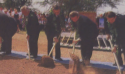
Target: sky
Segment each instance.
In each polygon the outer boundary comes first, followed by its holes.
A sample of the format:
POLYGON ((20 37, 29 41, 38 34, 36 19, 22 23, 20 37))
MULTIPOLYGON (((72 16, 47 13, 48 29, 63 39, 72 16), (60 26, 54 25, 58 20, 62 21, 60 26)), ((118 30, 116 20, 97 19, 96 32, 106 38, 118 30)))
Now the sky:
POLYGON ((35 4, 35 2, 39 1, 39 2, 44 0, 32 0, 33 2, 32 6, 33 4, 33 8, 39 9, 38 10, 42 13, 44 13, 48 11, 51 6, 50 5, 42 6, 39 4, 35 4))
MULTIPOLYGON (((117 5, 115 6, 118 8, 111 8, 108 4, 106 7, 104 6, 98 8, 96 12, 97 12, 97 16, 98 14, 102 14, 108 11, 113 11, 117 13, 124 14, 125 14, 125 0, 121 0, 121 2, 117 5)), ((40 1, 44 1, 42 0, 32 0, 33 2, 32 6, 33 4, 33 8, 39 9, 38 10, 42 13, 43 13, 47 11, 48 11, 48 10, 50 7, 50 5, 44 6, 39 5, 41 4, 35 4, 35 2, 40 1)), ((0 0, 0 2, 2 1, 4 0, 0 0)))
MULTIPOLYGON (((120 4, 116 5, 117 8, 111 8, 108 4, 106 7, 104 6, 98 8, 96 12, 97 12, 97 16, 98 14, 102 14, 108 11, 113 11, 117 13, 124 14, 125 14, 125 0, 120 0, 122 1, 118 3, 120 4)), ((39 10, 43 13, 47 11, 49 9, 50 5, 48 5, 45 7, 41 6, 38 4, 33 4, 33 7, 38 9, 39 10)), ((42 0, 33 0, 33 3, 39 1, 44 1, 42 0)))
POLYGON ((97 10, 97 14, 103 14, 105 12, 109 11, 113 11, 120 14, 125 14, 125 0, 123 0, 117 5, 115 6, 118 8, 112 8, 108 5, 105 7, 99 7, 97 10))

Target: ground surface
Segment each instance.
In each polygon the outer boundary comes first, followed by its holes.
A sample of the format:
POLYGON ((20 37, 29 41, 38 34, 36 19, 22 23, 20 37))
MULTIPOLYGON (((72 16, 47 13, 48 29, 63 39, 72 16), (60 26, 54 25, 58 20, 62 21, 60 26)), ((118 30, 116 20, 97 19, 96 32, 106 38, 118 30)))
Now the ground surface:
MULTIPOLYGON (((60 64, 61 63, 56 63, 56 64, 55 68, 47 68, 40 66, 39 65, 40 61, 34 61, 23 59, 7 56, 4 56, 6 57, 1 58, 0 63, 0 74, 69 74, 68 69, 68 65, 60 64)), ((24 32, 19 32, 21 33, 16 33, 13 37, 12 46, 12 50, 16 51, 27 52, 27 48, 26 33, 24 32)), ((111 52, 95 51, 94 50, 91 60, 95 61, 108 62, 114 62, 113 54, 111 52)), ((112 70, 103 69, 93 68, 91 67, 87 68, 83 67, 82 70, 83 71, 79 74, 116 74, 116 71, 112 70)), ((41 32, 39 36, 38 47, 38 53, 41 54, 47 54, 47 41, 46 36, 44 32, 41 32)), ((61 48, 61 56, 64 57, 69 57, 69 52, 72 52, 72 49, 65 48, 61 48)), ((81 55, 80 50, 77 49, 75 52, 75 54, 81 58, 81 55)), ((54 51, 53 53, 55 53, 54 51)))

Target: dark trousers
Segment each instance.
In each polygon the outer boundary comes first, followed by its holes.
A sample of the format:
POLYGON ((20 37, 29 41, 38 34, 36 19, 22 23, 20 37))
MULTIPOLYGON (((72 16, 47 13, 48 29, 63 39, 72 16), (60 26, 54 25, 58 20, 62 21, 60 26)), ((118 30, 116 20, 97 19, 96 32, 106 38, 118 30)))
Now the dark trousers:
MULTIPOLYGON (((54 36, 52 35, 47 35, 48 45, 48 55, 49 53, 50 52, 53 45, 53 40, 54 36)), ((55 49, 55 58, 60 58, 61 57, 60 54, 61 54, 60 49, 60 39, 59 37, 59 42, 56 44, 55 49)), ((58 38, 60 34, 58 34, 57 36, 58 38)), ((50 57, 54 56, 52 55, 51 53, 50 57)))
POLYGON ((31 34, 33 35, 29 35, 30 37, 29 38, 29 42, 28 40, 29 44, 30 54, 34 56, 35 57, 37 57, 38 49, 38 43, 39 31, 37 32, 31 34))
POLYGON ((22 30, 22 24, 19 24, 19 29, 22 30))
POLYGON ((42 24, 40 25, 39 26, 40 31, 44 29, 44 25, 42 24))
POLYGON ((116 53, 118 61, 120 65, 123 65, 122 57, 121 57, 122 51, 124 55, 125 57, 125 44, 119 44, 118 47, 118 49, 116 53), (120 50, 122 49, 123 51, 120 50))
POLYGON ((85 40, 87 41, 81 41, 81 53, 83 60, 90 60, 91 56, 92 56, 93 46, 94 40, 87 40, 89 41, 85 40))
POLYGON ((17 29, 17 27, 13 28, 15 27, 9 27, 7 31, 4 33, 6 34, 2 36, 3 42, 2 40, 1 51, 3 51, 7 53, 7 54, 11 53, 12 43, 12 38, 15 33, 16 33, 17 29))
POLYGON ((4 37, 2 42, 1 49, 2 51, 7 53, 11 53, 12 40, 12 37, 4 37))

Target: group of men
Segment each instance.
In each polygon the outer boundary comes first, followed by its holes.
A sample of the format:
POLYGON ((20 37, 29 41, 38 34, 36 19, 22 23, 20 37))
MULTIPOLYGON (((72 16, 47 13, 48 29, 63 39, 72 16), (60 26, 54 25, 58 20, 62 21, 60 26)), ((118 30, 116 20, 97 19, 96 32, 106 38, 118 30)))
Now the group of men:
MULTIPOLYGON (((80 14, 76 11, 72 11, 69 15, 71 20, 72 26, 72 30, 77 31, 78 36, 79 35, 81 42, 81 51, 83 60, 89 64, 92 53, 93 48, 93 44, 96 39, 96 38, 98 35, 98 29, 95 23, 93 22, 88 18, 82 15, 78 15, 80 14)), ((47 37, 48 43, 48 55, 49 53, 50 52, 53 45, 53 40, 57 43, 55 47, 55 59, 62 61, 60 49, 60 36, 61 32, 65 30, 65 20, 64 13, 60 6, 57 4, 53 6, 51 12, 47 18, 46 17, 47 21, 45 27, 45 33, 47 37)), ((29 41, 29 45, 31 58, 36 58, 37 56, 38 49, 37 45, 40 29, 39 31, 39 26, 37 17, 36 17, 35 13, 34 13, 27 8, 27 6, 23 6, 21 9, 23 15, 24 13, 24 16, 26 16, 28 20, 27 21, 27 26, 26 24, 27 32, 27 40, 29 41)), ((77 43, 78 40, 74 41, 73 42, 77 43)), ((50 56, 51 57, 53 57, 52 53, 50 56)))
MULTIPOLYGON (((71 11, 69 15, 69 16, 71 20, 71 26, 73 31, 76 31, 77 35, 80 38, 78 39, 73 41, 73 43, 78 43, 76 42, 81 41, 81 53, 84 66, 85 65, 90 65, 90 61, 92 54, 94 42, 96 39, 99 33, 99 30, 97 25, 87 17, 84 16, 79 14, 77 11, 71 11)), ((61 57, 60 46, 60 36, 61 32, 65 30, 65 20, 64 13, 60 6, 57 4, 52 7, 52 10, 48 17, 46 18, 47 20, 45 27, 45 33, 47 37, 48 43, 48 55, 53 45, 53 40, 57 43, 55 47, 55 51, 56 53, 55 58, 58 60, 62 61, 61 57)), ((22 14, 26 17, 26 21, 27 37, 26 37, 29 44, 30 54, 32 56, 29 56, 33 59, 37 58, 38 49, 37 42, 38 44, 39 31, 40 33, 38 19, 36 14, 29 9, 28 8, 27 6, 22 6, 24 7, 21 7, 22 14)), ((12 37, 16 31, 17 29, 17 23, 14 18, 8 16, 2 13, 0 13, 0 18, 1 18, 0 22, 4 24, 0 24, 0 42, 2 42, 2 46, 1 51, 2 51, 6 52, 3 54, 11 54, 11 45, 12 37), (7 20, 10 22, 3 22, 7 20), (8 30, 8 27, 12 27, 10 28, 8 30), (3 38, 3 42, 2 40, 3 38), (7 25, 4 25, 5 24, 7 25)), ((119 57, 121 52, 119 49, 123 48, 125 47, 124 44, 125 44, 123 40, 124 40, 125 35, 121 33, 125 32, 123 31, 125 30, 124 27, 125 22, 121 20, 124 20, 124 16, 122 19, 120 16, 120 18, 113 12, 109 12, 107 13, 106 13, 104 18, 106 18, 110 24, 116 23, 114 24, 116 25, 112 25, 104 24, 108 27, 105 27, 106 31, 108 35, 108 38, 110 38, 110 30, 117 32, 117 35, 115 35, 116 37, 112 40, 114 40, 114 44, 113 53, 118 47, 119 52, 118 51, 119 56, 118 54, 119 57)), ((119 62, 121 66, 122 65, 120 61, 121 61, 121 58, 119 58, 119 62)), ((51 57, 53 57, 52 53, 50 56, 51 57)), ((124 50, 123 52, 125 52, 124 50)), ((114 35, 114 32, 113 33, 114 35)))

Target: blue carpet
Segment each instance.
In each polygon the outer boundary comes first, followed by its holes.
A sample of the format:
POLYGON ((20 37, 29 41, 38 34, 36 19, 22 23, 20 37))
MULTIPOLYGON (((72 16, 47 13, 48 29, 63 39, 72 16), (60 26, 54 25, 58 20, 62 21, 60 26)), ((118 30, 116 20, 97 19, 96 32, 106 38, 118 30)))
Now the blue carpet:
MULTIPOLYGON (((108 62, 103 62, 91 61, 92 67, 100 68, 104 69, 108 69, 115 70, 117 69, 117 66, 113 66, 112 64, 114 63, 108 62)), ((12 54, 11 54, 7 56, 11 56, 21 58, 28 58, 27 54, 26 56, 27 53, 26 52, 22 52, 12 51, 12 54)), ((64 64, 69 64, 69 61, 72 59, 68 58, 63 58, 62 57, 63 61, 55 60, 57 59, 53 58, 55 61, 56 62, 64 64)), ((39 54, 37 58, 36 59, 36 60, 40 60, 41 58, 44 54, 39 54)), ((119 68, 121 68, 121 70, 125 70, 125 65, 119 68)), ((1 54, 1 53, 0 52, 0 54, 1 54)), ((81 60, 80 59, 80 61, 81 61, 81 60)))

